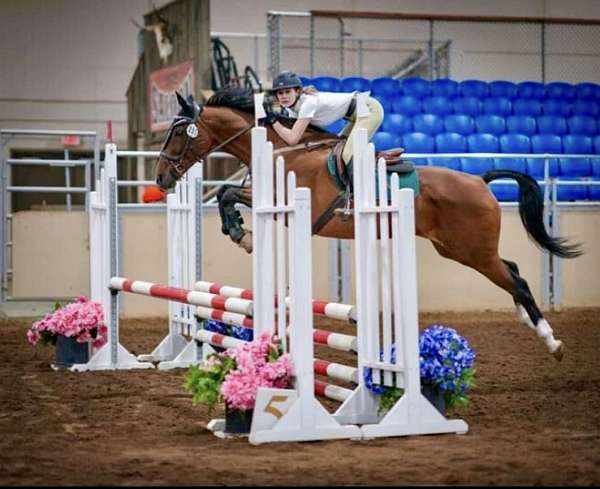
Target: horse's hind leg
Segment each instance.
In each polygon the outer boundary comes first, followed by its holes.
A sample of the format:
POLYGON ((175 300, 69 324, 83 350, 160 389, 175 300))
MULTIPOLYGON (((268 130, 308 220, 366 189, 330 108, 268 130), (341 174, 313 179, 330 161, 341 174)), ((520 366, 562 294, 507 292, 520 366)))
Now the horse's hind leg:
MULTIPOLYGON (((457 261, 475 269, 488 278, 494 283, 505 290, 512 296, 522 321, 535 331, 539 337, 543 338, 548 349, 559 362, 562 358, 564 349, 561 341, 554 338, 552 329, 539 310, 527 283, 519 274, 518 268, 515 263, 501 259, 497 255, 490 259, 474 261, 466 259, 464 252, 459 256, 454 254, 451 250, 440 243, 433 242, 435 249, 443 256, 457 261)), ((475 252, 472 256, 478 256, 475 252)))
POLYGON ((515 285, 515 290, 512 295, 516 305, 522 321, 527 325, 535 330, 540 337, 543 338, 549 351, 553 354, 558 361, 562 359, 564 348, 562 341, 554 339, 553 330, 545 318, 544 318, 536 304, 527 282, 520 276, 517 264, 507 260, 501 260, 509 270, 515 285))

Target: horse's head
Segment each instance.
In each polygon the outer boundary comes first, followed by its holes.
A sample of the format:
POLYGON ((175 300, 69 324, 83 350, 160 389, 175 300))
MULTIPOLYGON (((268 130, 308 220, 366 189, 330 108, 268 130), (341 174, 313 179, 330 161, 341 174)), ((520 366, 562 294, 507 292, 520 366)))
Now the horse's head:
POLYGON ((208 135, 199 130, 199 121, 202 108, 194 100, 191 94, 186 101, 178 92, 177 97, 181 110, 169 128, 167 135, 160 152, 156 167, 156 183, 163 190, 169 190, 191 166, 201 159, 210 151, 211 139, 208 135))

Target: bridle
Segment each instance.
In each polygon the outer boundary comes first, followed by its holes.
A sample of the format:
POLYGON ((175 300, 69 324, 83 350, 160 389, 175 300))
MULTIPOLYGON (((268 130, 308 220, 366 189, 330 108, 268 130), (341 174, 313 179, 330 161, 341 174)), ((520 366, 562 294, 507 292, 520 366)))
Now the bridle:
MULTIPOLYGON (((180 116, 176 118, 170 128, 160 153, 160 157, 166 159, 170 164, 168 169, 177 181, 184 175, 187 170, 182 160, 189 149, 193 141, 198 135, 198 128, 199 116, 202 109, 196 106, 195 117, 191 118, 186 116, 180 116), (178 155, 173 156, 166 153, 165 150, 176 128, 185 124, 187 127, 185 133, 186 140, 182 150, 178 155)), ((252 122, 232 136, 204 153, 197 158, 198 161, 202 160, 212 153, 222 148, 248 131, 253 127, 252 122)))

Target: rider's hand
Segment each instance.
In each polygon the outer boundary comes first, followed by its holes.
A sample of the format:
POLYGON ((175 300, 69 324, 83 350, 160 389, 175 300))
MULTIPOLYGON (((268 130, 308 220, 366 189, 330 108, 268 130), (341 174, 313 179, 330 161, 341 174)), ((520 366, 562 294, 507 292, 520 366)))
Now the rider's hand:
POLYGON ((264 107, 266 115, 266 116, 258 120, 259 123, 265 126, 274 124, 278 119, 278 115, 274 112, 272 106, 267 104, 266 103, 264 107))

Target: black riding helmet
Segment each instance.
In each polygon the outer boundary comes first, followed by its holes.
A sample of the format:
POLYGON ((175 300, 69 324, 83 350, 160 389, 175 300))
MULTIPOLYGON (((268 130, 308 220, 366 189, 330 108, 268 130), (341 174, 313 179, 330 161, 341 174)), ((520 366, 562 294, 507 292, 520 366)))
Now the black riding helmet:
POLYGON ((294 73, 290 71, 283 71, 276 76, 272 84, 271 93, 275 93, 277 90, 289 88, 302 88, 302 83, 299 77, 294 73))

